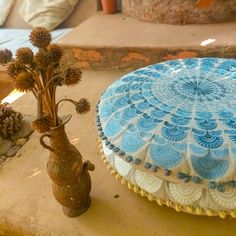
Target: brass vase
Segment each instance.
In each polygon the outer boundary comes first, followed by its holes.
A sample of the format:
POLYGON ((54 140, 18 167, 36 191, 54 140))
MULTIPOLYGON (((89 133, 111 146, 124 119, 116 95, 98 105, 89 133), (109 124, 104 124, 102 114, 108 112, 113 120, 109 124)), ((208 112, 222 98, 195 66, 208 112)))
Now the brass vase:
POLYGON ((51 129, 48 133, 44 134, 40 137, 40 142, 42 146, 50 151, 49 159, 47 165, 47 171, 52 181, 52 188, 53 194, 55 198, 62 206, 64 214, 69 217, 75 217, 80 215, 86 211, 89 207, 91 203, 90 193, 91 189, 91 179, 88 171, 93 171, 96 167, 88 161, 83 162, 82 157, 80 153, 75 146, 71 144, 66 134, 65 129, 65 123, 69 122, 70 117, 67 121, 56 127, 51 129), (51 146, 47 145, 44 141, 45 136, 50 139, 51 146))

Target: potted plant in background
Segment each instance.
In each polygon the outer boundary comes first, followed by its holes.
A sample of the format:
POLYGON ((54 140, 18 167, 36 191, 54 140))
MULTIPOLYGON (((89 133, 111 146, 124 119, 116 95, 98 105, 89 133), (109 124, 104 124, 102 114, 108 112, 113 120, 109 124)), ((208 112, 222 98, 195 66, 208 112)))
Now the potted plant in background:
POLYGON ((107 14, 112 14, 116 12, 117 6, 117 0, 101 0, 102 8, 104 13, 107 14))
POLYGON ((88 171, 94 170, 94 165, 87 161, 84 162, 80 153, 69 141, 66 134, 64 125, 71 119, 71 114, 65 118, 59 117, 58 112, 58 105, 62 102, 68 102, 73 103, 78 114, 86 114, 90 109, 90 104, 84 97, 77 101, 70 99, 62 99, 56 102, 56 90, 58 86, 73 86, 80 82, 82 73, 79 68, 64 66, 61 61, 63 55, 61 47, 59 45, 51 43, 51 36, 48 30, 41 27, 34 28, 30 35, 30 40, 33 46, 38 47, 38 52, 34 54, 30 48, 19 48, 16 53, 16 58, 12 59, 12 54, 7 50, 0 50, 0 63, 4 63, 8 62, 8 73, 12 78, 16 89, 25 92, 31 91, 37 100, 37 117, 31 126, 41 134, 40 141, 42 146, 50 151, 49 160, 47 166, 47 171, 53 182, 52 185, 53 194, 56 199, 63 207, 63 211, 67 216, 72 217, 78 216, 84 212, 89 208, 91 201, 89 194, 91 189, 91 180, 88 171), (49 138, 51 145, 46 144, 44 140, 45 137, 49 138))

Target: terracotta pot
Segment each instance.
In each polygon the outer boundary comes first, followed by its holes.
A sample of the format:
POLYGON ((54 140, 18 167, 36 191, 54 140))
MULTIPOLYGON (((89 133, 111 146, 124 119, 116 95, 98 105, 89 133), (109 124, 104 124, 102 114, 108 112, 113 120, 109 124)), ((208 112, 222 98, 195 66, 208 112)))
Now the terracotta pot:
POLYGON ((90 193, 91 187, 91 180, 89 175, 88 170, 94 170, 94 165, 89 162, 90 161, 83 162, 82 157, 79 151, 70 143, 66 134, 64 126, 66 122, 63 124, 54 128, 48 133, 41 136, 40 141, 41 145, 46 149, 50 150, 49 160, 47 166, 47 171, 50 177, 53 182, 52 187, 53 194, 55 198, 63 207, 63 211, 65 215, 69 217, 73 217, 78 216, 85 212, 89 207, 91 203, 90 193), (47 136, 50 140, 51 146, 47 145, 43 139, 47 136))
POLYGON ((101 0, 103 11, 105 14, 112 14, 116 12, 117 1, 115 0, 101 0))

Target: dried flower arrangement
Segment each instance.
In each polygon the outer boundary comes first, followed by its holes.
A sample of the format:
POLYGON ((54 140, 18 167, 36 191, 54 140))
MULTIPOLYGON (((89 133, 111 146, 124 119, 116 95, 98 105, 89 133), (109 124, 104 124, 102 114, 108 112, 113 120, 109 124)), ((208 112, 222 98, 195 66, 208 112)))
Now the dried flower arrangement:
POLYGON ((62 204, 64 213, 70 217, 78 216, 89 208, 91 200, 89 196, 91 188, 91 182, 88 170, 94 170, 94 165, 87 161, 83 162, 81 154, 69 141, 65 132, 64 126, 69 120, 63 121, 58 115, 58 107, 60 103, 66 101, 71 102, 75 107, 78 114, 86 114, 90 109, 90 104, 86 98, 81 98, 78 102, 71 99, 62 99, 56 102, 56 87, 65 85, 70 86, 76 85, 80 82, 82 74, 81 69, 74 67, 66 66, 61 63, 63 52, 61 47, 57 44, 51 43, 52 39, 49 31, 41 27, 36 27, 30 34, 29 39, 33 46, 39 48, 35 54, 30 48, 24 47, 17 49, 15 59, 9 49, 0 50, 0 63, 8 63, 8 73, 12 78, 16 89, 23 92, 32 92, 37 100, 37 118, 32 124, 32 128, 43 134, 39 140, 43 147, 50 150, 50 154, 47 169, 49 175, 53 181, 53 193, 57 201, 62 204), (47 145, 43 140, 47 136, 50 140, 51 146, 47 145))
POLYGON ((16 89, 22 92, 32 92, 38 101, 38 111, 37 118, 33 123, 33 128, 39 132, 44 133, 50 130, 50 127, 54 127, 60 124, 60 120, 58 116, 58 104, 63 101, 70 101, 75 105, 76 111, 80 114, 86 114, 90 109, 90 104, 84 97, 77 102, 70 99, 65 99, 61 100, 56 104, 55 98, 56 92, 56 87, 64 85, 71 86, 76 85, 80 82, 82 74, 81 69, 74 67, 66 67, 60 64, 63 54, 62 48, 59 45, 51 43, 51 35, 47 30, 41 27, 37 27, 30 33, 30 40, 33 46, 39 48, 38 52, 34 54, 30 48, 25 47, 19 48, 16 52, 16 57, 14 60, 10 50, 6 49, 4 50, 0 50, 0 63, 8 63, 8 74, 13 78, 14 84, 16 89))

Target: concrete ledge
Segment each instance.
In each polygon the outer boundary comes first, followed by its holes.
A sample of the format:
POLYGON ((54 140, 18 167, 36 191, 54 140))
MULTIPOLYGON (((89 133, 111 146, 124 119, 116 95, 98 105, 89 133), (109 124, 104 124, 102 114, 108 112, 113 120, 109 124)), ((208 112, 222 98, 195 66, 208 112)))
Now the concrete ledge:
POLYGON ((194 57, 222 57, 231 58, 235 57, 236 49, 236 22, 200 25, 183 25, 185 26, 162 24, 156 24, 138 21, 120 14, 110 15, 106 15, 100 13, 90 18, 77 27, 59 41, 64 47, 67 59, 77 66, 86 69, 122 69, 129 70, 138 68, 150 64, 156 63, 165 60, 194 57))

